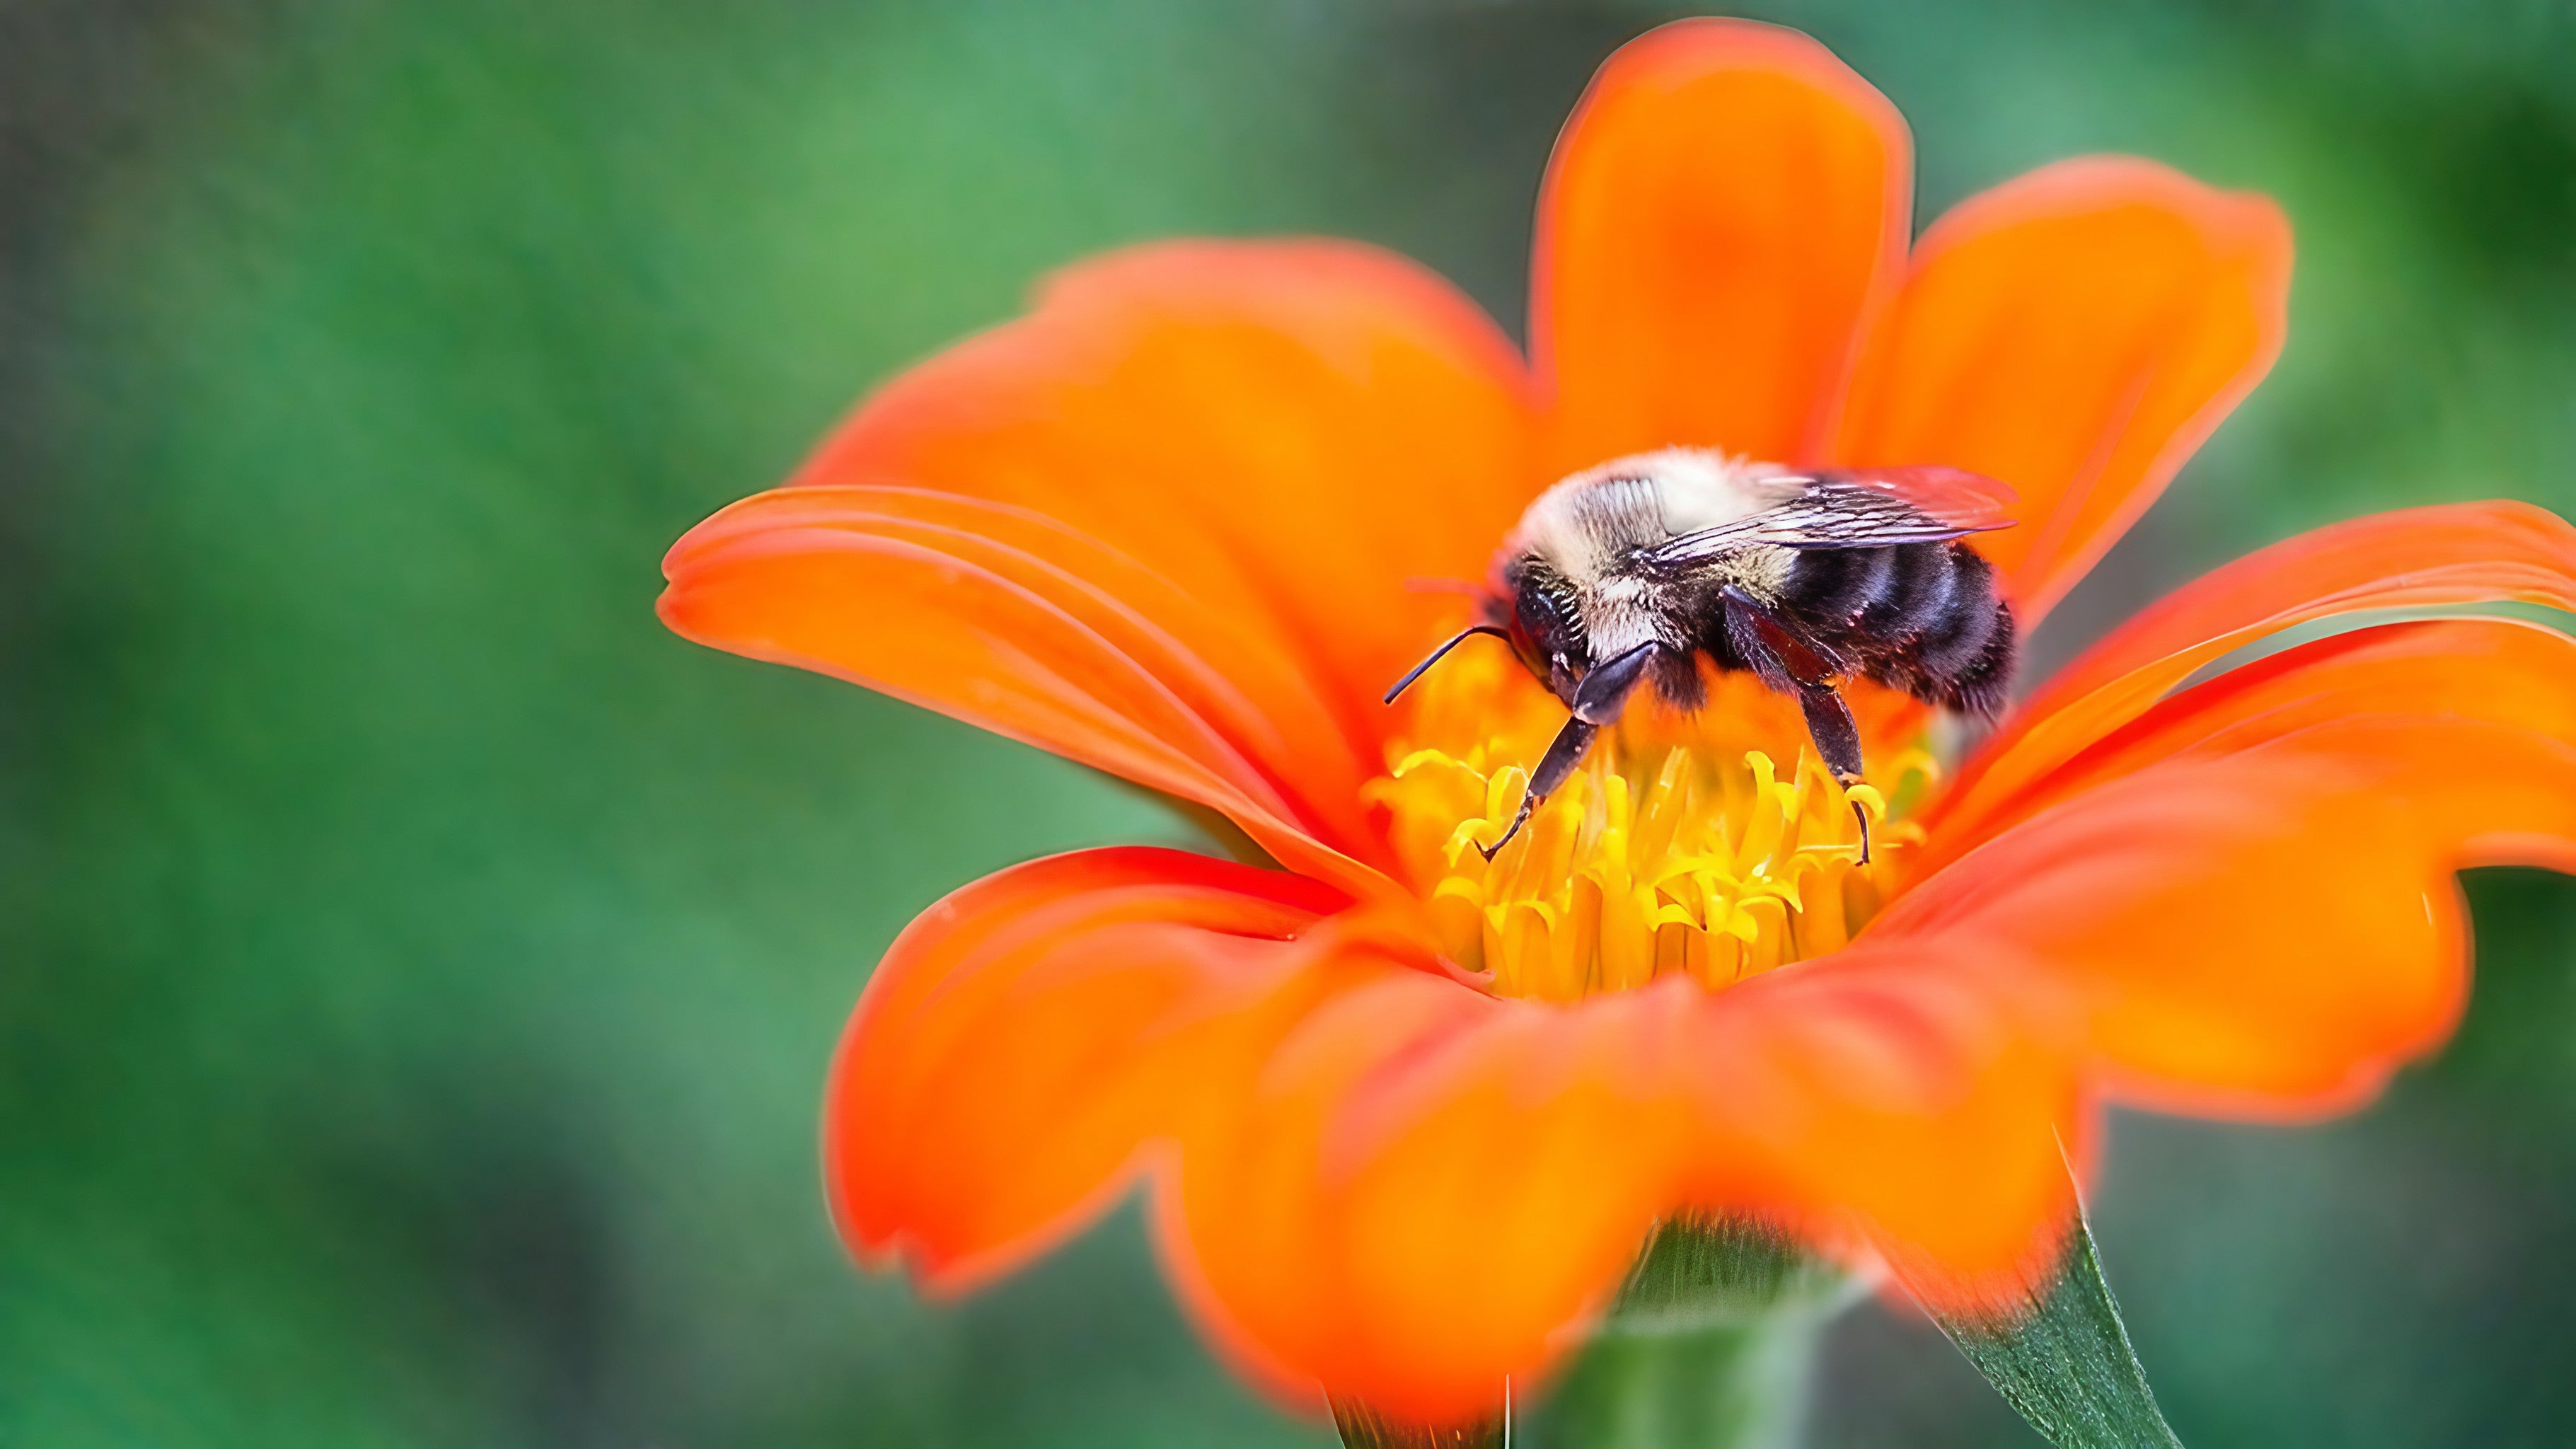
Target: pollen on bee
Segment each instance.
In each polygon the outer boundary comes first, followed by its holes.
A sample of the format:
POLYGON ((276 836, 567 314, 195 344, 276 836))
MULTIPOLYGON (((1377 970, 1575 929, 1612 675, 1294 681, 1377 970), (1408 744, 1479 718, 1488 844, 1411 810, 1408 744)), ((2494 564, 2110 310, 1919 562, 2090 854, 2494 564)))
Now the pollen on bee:
POLYGON ((1444 948, 1461 966, 1488 973, 1501 994, 1567 1000, 1683 972, 1712 988, 1841 948, 1876 912, 1905 848, 1921 840, 1919 828, 1889 817, 1889 802, 1918 794, 1937 766, 1919 747, 1872 760, 1871 780, 1844 788, 1808 749, 1795 706, 1744 678, 1718 680, 1706 707, 1689 717, 1661 708, 1634 709, 1596 745, 1582 768, 1489 863, 1477 847, 1498 837, 1517 811, 1529 767, 1563 719, 1564 707, 1499 654, 1461 658, 1429 678, 1368 797, 1384 809, 1389 841, 1410 882, 1426 899, 1444 948), (1864 864, 1854 804, 1873 821, 1871 859, 1864 864))

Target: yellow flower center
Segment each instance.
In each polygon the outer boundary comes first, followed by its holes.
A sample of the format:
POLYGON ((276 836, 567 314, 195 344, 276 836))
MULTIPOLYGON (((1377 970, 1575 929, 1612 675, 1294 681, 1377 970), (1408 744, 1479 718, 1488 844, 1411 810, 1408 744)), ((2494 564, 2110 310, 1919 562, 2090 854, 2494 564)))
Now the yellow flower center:
POLYGON ((1500 993, 1560 1000, 1636 986, 1681 971, 1712 988, 1839 948, 1873 915, 1894 882, 1896 856, 1922 839, 1918 827, 1888 819, 1888 802, 1909 800, 1931 781, 1937 765, 1919 746, 1871 759, 1870 780, 1845 790, 1815 758, 1796 707, 1744 675, 1712 677, 1708 705, 1687 718, 1639 694, 1616 730, 1605 730, 1583 765, 1490 863, 1478 851, 1500 836, 1518 808, 1529 771, 1565 717, 1565 709, 1501 648, 1461 648, 1414 687, 1407 724, 1388 747, 1388 773, 1367 786, 1369 800, 1387 809, 1389 837, 1408 880, 1427 900, 1444 946, 1459 964, 1489 973, 1500 993), (1870 863, 1863 864, 1855 803, 1872 818, 1870 863))

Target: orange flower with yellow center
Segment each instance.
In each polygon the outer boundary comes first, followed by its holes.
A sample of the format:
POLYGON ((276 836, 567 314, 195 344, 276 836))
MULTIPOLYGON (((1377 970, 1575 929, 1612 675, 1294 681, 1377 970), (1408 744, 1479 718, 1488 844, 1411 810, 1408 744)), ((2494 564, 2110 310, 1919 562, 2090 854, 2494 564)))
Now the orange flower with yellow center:
POLYGON ((1457 601, 1419 581, 1479 578, 1524 506, 1552 480, 1609 458, 1680 445, 1797 465, 1949 465, 2003 480, 2023 500, 2017 528, 1976 538, 2025 628, 2065 594, 2269 365, 2281 341, 2291 245, 2275 208, 2130 159, 2063 162, 1969 200, 1910 247, 1908 134, 1887 101, 1803 36, 1740 22, 1684 22, 1632 43, 1604 68, 1557 146, 1540 210, 1529 361, 1440 279, 1375 249, 1326 241, 1158 244, 1093 261, 1051 280, 1028 315, 915 368, 869 400, 787 486, 722 510, 671 551, 662 617, 692 640, 839 675, 1119 775, 1229 824, 1251 864, 1147 847, 1079 852, 1002 871, 932 906, 892 947, 852 1019, 828 1092, 828 1185, 851 1247, 957 1291, 1024 1261, 1144 1183, 1171 1276, 1216 1343, 1285 1394, 1325 1388, 1420 1422, 1467 1418, 1579 1339, 1656 1221, 1681 1211, 1766 1218, 1831 1256, 1899 1255, 1924 1291, 1969 1296, 2033 1277, 2062 1241, 2103 1102, 2236 1117, 2299 1118, 2351 1108, 2451 1029, 2466 986, 2457 868, 2487 861, 2576 866, 2576 648, 2560 633, 2496 617, 2372 624, 2222 668, 2283 628, 2358 611, 2513 599, 2576 607, 2576 533, 2538 509, 2493 503, 2374 516, 2277 545, 2179 590, 2047 681, 1960 763, 1935 760, 1922 706, 1854 684, 1870 776, 1848 792, 1816 763, 1794 703, 1729 675, 1695 716, 1639 706, 1498 857, 1482 859, 1564 709, 1502 649, 1462 649, 1391 710, 1377 696, 1457 619, 1457 601), (1877 823, 1865 864, 1852 802, 1877 823))

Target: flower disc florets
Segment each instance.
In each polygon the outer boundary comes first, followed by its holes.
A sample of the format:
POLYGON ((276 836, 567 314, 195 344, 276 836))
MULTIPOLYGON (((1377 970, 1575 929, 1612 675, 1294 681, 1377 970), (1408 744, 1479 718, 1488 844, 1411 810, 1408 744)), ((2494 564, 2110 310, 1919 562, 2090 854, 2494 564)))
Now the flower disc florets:
POLYGON ((1369 799, 1387 809, 1390 837, 1410 883, 1428 899, 1443 946, 1460 965, 1490 973, 1499 993, 1562 1000, 1638 985, 1680 971, 1713 988, 1842 947, 1892 891, 1901 854, 1922 837, 1913 825, 1888 821, 1889 803, 1918 796, 1936 768, 1922 748, 1889 752, 1869 781, 1844 789, 1809 751, 1794 710, 1745 677, 1712 678, 1709 705, 1689 716, 1642 702, 1596 746, 1582 768, 1489 863, 1477 848, 1499 836, 1517 809, 1533 762, 1563 718, 1563 707, 1501 651, 1461 653, 1420 684, 1411 717, 1387 747, 1388 774, 1368 786, 1369 799), (1864 864, 1855 804, 1873 820, 1870 860, 1864 864))

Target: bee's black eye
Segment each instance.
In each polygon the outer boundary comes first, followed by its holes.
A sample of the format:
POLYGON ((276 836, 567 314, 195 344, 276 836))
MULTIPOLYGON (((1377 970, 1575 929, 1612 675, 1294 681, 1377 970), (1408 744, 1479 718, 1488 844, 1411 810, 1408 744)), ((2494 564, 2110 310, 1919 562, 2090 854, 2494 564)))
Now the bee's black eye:
POLYGON ((1515 611, 1520 629, 1542 657, 1580 658, 1581 622, 1571 591, 1560 578, 1533 569, 1515 589, 1515 611))

